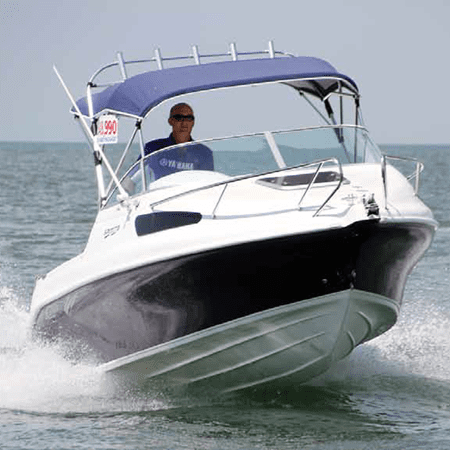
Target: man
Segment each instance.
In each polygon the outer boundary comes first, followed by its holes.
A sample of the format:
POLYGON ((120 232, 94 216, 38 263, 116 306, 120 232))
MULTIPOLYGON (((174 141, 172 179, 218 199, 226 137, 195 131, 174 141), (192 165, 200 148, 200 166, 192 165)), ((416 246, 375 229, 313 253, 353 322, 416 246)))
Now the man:
POLYGON ((211 150, 207 147, 201 144, 187 144, 193 141, 191 134, 195 121, 193 110, 187 103, 179 103, 171 108, 168 122, 172 128, 172 132, 168 138, 159 139, 148 142, 145 146, 144 151, 145 156, 155 154, 148 158, 150 167, 153 171, 155 179, 183 170, 214 170, 213 157, 211 150), (187 145, 174 148, 159 152, 157 151, 172 146, 185 143, 187 145))

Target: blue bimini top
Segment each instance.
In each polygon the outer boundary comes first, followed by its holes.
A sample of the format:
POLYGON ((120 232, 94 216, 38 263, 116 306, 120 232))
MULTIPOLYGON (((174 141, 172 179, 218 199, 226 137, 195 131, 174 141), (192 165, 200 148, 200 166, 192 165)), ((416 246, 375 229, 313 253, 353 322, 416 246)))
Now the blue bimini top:
MULTIPOLYGON (((336 91, 342 85, 358 96, 358 89, 356 83, 349 77, 340 73, 326 61, 312 57, 285 57, 281 58, 252 59, 233 61, 216 62, 207 64, 184 66, 146 72, 129 78, 113 85, 98 93, 92 95, 94 116, 104 112, 113 112, 140 118, 144 118, 150 110, 165 100, 183 94, 233 86, 256 84, 278 81, 289 85, 296 89, 309 93, 322 99, 331 92, 336 91)), ((77 103, 82 115, 89 116, 87 98, 81 98, 77 103)))

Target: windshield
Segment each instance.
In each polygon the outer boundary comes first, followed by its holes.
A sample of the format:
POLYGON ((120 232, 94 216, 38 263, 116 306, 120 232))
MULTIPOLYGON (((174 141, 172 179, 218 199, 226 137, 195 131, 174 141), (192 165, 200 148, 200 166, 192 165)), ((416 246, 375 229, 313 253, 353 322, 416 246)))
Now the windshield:
MULTIPOLYGON (((195 182, 195 171, 209 172, 208 178, 211 183, 220 181, 220 177, 232 177, 263 173, 297 166, 319 160, 336 157, 342 165, 348 164, 380 162, 381 154, 378 148, 371 140, 365 128, 352 126, 324 126, 296 130, 269 132, 192 142, 169 147, 153 153, 145 157, 144 161, 137 161, 122 180, 122 185, 131 196, 162 186, 162 179, 179 172, 191 172, 191 180, 195 182)), ((116 195, 114 191, 106 204, 114 203, 116 195)), ((189 177, 184 177, 184 181, 189 181, 189 177)))

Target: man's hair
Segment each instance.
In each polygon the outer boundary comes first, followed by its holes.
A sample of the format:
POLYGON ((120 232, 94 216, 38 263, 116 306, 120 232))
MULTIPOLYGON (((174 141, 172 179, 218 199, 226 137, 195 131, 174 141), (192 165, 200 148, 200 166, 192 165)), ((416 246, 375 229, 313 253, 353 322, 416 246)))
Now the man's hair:
POLYGON ((170 110, 170 116, 172 116, 174 110, 180 107, 185 106, 189 107, 192 111, 193 111, 192 107, 189 104, 182 102, 172 106, 172 108, 170 110))

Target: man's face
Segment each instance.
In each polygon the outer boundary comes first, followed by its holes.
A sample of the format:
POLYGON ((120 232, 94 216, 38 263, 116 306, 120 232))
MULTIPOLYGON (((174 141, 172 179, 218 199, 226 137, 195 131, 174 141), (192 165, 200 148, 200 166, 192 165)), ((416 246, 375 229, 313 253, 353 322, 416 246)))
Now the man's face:
POLYGON ((188 142, 191 138, 191 134, 194 124, 194 120, 184 117, 178 117, 181 116, 193 116, 193 112, 191 108, 187 105, 183 105, 178 107, 173 110, 171 116, 168 121, 172 127, 173 131, 173 135, 177 143, 188 142))

